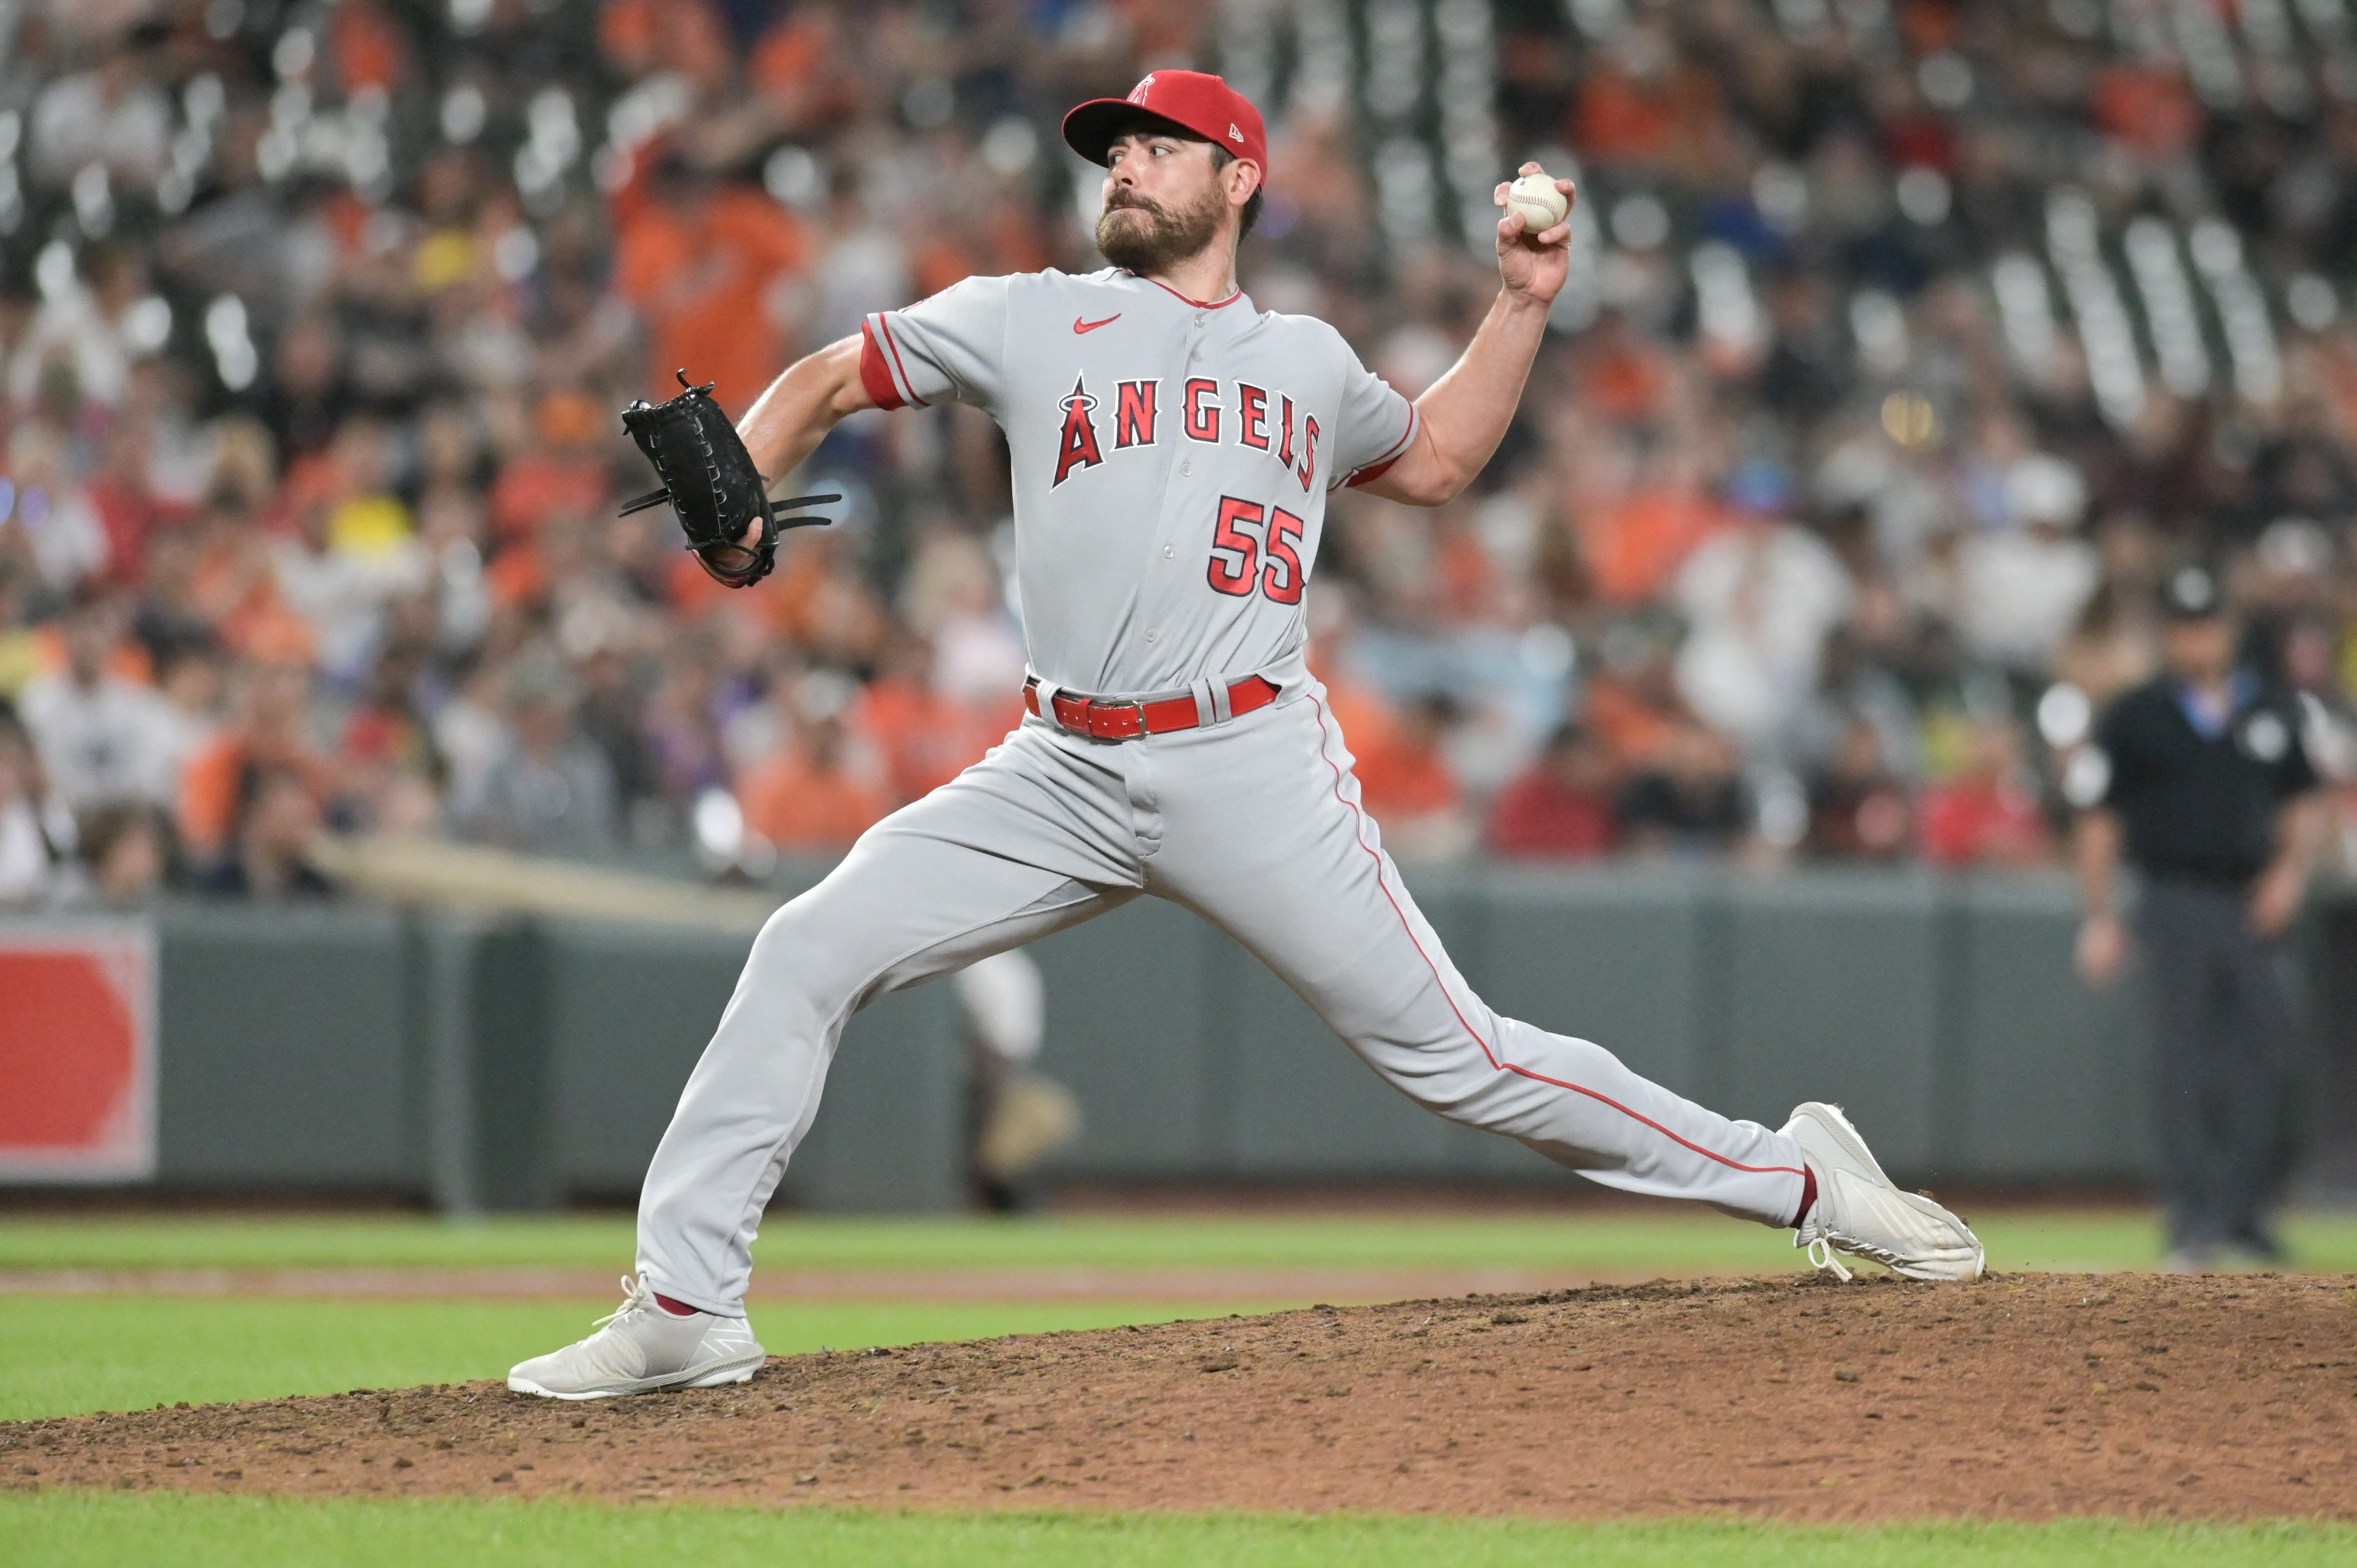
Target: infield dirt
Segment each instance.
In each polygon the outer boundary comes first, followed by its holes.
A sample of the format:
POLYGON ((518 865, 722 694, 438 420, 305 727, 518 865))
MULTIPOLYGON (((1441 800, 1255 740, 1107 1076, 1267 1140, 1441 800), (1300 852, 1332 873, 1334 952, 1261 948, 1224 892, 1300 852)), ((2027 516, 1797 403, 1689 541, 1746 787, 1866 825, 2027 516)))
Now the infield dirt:
POLYGON ((777 1359, 746 1386, 592 1403, 542 1402, 483 1383, 0 1424, 0 1482, 16 1487, 152 1487, 323 1495, 445 1493, 916 1508, 1345 1509, 1571 1517, 1714 1513, 1802 1520, 2115 1516, 2357 1519, 2357 1287, 2330 1278, 2012 1275, 1965 1285, 1914 1285, 1889 1279, 1683 1283, 1450 1299, 777 1359))

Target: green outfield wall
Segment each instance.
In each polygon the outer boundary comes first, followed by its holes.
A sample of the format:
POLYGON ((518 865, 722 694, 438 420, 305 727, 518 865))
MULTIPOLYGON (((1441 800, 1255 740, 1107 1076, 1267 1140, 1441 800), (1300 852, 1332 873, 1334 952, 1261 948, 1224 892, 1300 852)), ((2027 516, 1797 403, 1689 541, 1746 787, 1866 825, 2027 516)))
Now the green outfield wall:
MULTIPOLYGON (((1848 1106, 1896 1176, 1921 1185, 2029 1187, 2137 1180, 2145 1169, 2148 1117, 2133 990, 2091 993, 2071 972, 2073 902, 2059 877, 1796 872, 1756 877, 1674 867, 1555 874, 1494 867, 1415 878, 1418 898, 1467 979, 1498 1011, 1604 1043, 1641 1072, 1732 1113, 1774 1122, 1800 1098, 1835 1098, 1848 1106)), ((154 1176, 141 1186, 173 1193, 297 1192, 423 1197, 457 1212, 630 1197, 733 983, 749 936, 589 920, 485 917, 375 908, 182 905, 155 913, 154 1176)), ((1539 1184, 1577 1180, 1517 1144, 1442 1122, 1383 1086, 1277 980, 1224 935, 1176 906, 1146 898, 1036 946, 1049 993, 1042 1069, 1075 1090, 1085 1125, 1052 1175, 1100 1183, 1343 1181, 1539 1184)), ((791 1200, 819 1210, 925 1211, 962 1205, 966 1050, 950 987, 933 984, 887 998, 854 1019, 833 1067, 824 1108, 784 1187, 791 1200)), ((2357 1187, 2357 901, 2319 897, 2301 938, 2312 1004, 2297 1130, 2318 1178, 2357 1187)))

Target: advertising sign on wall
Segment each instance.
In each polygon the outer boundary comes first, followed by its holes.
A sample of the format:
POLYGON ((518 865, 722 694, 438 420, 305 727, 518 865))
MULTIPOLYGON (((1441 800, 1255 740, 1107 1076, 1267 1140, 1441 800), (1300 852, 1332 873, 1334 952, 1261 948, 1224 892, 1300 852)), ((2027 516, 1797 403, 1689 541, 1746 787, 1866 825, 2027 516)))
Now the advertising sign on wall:
POLYGON ((142 1179, 154 1175, 156 1140, 156 950, 152 932, 138 924, 92 923, 0 929, 0 1181, 112 1182, 142 1179))

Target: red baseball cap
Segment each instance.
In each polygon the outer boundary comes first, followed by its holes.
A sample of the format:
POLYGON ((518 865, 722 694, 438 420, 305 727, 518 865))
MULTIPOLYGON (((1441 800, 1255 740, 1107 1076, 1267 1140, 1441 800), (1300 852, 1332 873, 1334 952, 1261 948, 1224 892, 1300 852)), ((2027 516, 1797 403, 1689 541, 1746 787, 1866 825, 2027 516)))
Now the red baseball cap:
POLYGON ((1265 129, 1260 112, 1216 74, 1167 69, 1147 74, 1125 98, 1093 100, 1073 108, 1063 120, 1062 134, 1069 145, 1093 163, 1105 165, 1117 126, 1141 110, 1223 147, 1239 160, 1254 163, 1265 180, 1267 170, 1265 129))

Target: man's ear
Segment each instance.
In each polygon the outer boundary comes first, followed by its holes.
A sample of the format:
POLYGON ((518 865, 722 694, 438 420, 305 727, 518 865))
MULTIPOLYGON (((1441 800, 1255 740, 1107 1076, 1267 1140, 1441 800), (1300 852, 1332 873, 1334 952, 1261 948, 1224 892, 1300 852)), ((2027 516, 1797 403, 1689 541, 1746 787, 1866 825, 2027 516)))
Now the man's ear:
POLYGON ((1238 160, 1229 164, 1222 173, 1226 177, 1227 196, 1232 206, 1242 208, 1262 183, 1262 172, 1257 165, 1238 160), (1240 171, 1249 171, 1249 180, 1238 177, 1240 171))

